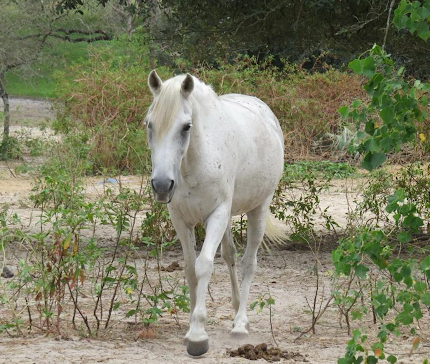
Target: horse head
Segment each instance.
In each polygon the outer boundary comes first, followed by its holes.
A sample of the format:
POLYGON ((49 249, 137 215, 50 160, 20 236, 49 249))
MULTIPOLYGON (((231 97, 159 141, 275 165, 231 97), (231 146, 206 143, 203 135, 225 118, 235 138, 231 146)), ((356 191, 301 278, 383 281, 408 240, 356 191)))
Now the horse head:
POLYGON ((173 197, 177 185, 179 172, 182 160, 188 148, 190 140, 190 132, 192 125, 192 110, 189 98, 194 88, 194 79, 190 74, 175 77, 163 83, 154 69, 149 75, 148 80, 149 87, 154 97, 154 99, 148 111, 146 122, 148 141, 151 151, 152 167, 151 184, 155 199, 162 203, 169 203, 173 197))

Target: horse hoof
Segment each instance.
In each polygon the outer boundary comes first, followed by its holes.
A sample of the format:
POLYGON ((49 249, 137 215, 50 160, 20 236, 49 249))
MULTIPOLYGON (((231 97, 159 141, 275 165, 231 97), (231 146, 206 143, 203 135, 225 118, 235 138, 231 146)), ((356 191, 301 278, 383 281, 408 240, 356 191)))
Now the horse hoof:
POLYGON ((189 355, 194 356, 200 356, 206 353, 209 349, 209 339, 205 339, 201 341, 196 342, 192 341, 189 339, 185 339, 187 347, 187 351, 189 355))
POLYGON ((235 339, 240 340, 248 338, 249 334, 248 330, 245 328, 241 328, 235 327, 231 332, 231 336, 235 339))

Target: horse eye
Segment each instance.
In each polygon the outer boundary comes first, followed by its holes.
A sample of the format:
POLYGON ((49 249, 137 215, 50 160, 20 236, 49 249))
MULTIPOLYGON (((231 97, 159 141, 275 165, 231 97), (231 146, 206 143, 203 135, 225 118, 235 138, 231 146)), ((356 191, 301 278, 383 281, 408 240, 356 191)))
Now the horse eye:
POLYGON ((146 124, 147 126, 147 128, 151 130, 152 128, 152 122, 151 124, 148 120, 146 124))
POLYGON ((193 124, 188 124, 183 127, 183 131, 185 132, 189 131, 192 125, 193 124))

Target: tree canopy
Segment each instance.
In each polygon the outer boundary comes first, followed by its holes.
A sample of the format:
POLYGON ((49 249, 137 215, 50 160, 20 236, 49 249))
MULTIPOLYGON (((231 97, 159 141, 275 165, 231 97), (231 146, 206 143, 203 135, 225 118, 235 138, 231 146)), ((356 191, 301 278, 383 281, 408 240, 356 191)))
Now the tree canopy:
MULTIPOLYGON (((428 44, 413 36, 407 31, 398 31, 392 24, 395 9, 400 5, 400 0, 371 0, 367 1, 355 0, 252 0, 248 1, 234 0, 159 0, 111 0, 132 12, 141 11, 141 23, 147 26, 148 32, 156 43, 166 45, 174 53, 195 62, 214 62, 218 59, 232 59, 238 54, 254 55, 261 59, 269 55, 301 63, 306 67, 312 67, 316 59, 321 58, 335 66, 346 63, 377 43, 383 46, 396 60, 407 64, 410 72, 421 77, 427 77, 430 66, 429 49, 428 44), (157 7, 157 23, 147 20, 155 10, 157 7)), ((60 0, 56 6, 59 11, 76 9, 83 4, 85 0, 60 0)), ((106 6, 109 0, 97 0, 100 6, 106 6)))

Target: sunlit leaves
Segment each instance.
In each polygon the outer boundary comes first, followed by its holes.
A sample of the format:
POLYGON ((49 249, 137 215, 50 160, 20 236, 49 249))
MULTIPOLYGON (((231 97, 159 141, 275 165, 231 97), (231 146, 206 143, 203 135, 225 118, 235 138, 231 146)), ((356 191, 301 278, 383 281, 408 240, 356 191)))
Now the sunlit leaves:
MULTIPOLYGON (((426 95, 430 90, 430 86, 418 80, 412 82, 404 78, 404 68, 396 69, 393 61, 387 53, 380 47, 376 45, 369 51, 369 56, 362 59, 356 59, 349 63, 349 67, 357 74, 365 76, 368 80, 364 87, 369 97, 368 103, 356 102, 338 109, 343 119, 351 119, 356 123, 358 131, 356 140, 360 142, 357 149, 365 155, 362 161, 362 167, 370 171, 376 169, 385 162, 387 153, 399 150, 402 144, 410 142, 416 138, 416 123, 427 119, 428 99, 426 95)), ((426 10, 421 10, 414 17, 426 14, 426 10)), ((421 141, 425 140, 425 136, 418 136, 421 141)), ((412 223, 419 224, 418 219, 412 223)))
POLYGON ((422 2, 418 1, 414 1, 402 0, 397 8, 394 13, 393 23, 399 30, 406 29, 412 34, 416 33, 419 37, 425 41, 430 37, 429 23, 430 21, 430 1, 427 0, 422 2))
MULTIPOLYGON (((382 165, 385 160, 386 160, 386 156, 385 153, 375 153, 371 150, 369 148, 369 152, 365 155, 365 157, 362 162, 362 167, 370 171, 375 169, 382 165)), ((372 145, 376 145, 376 141, 375 143, 372 143, 372 145)))

